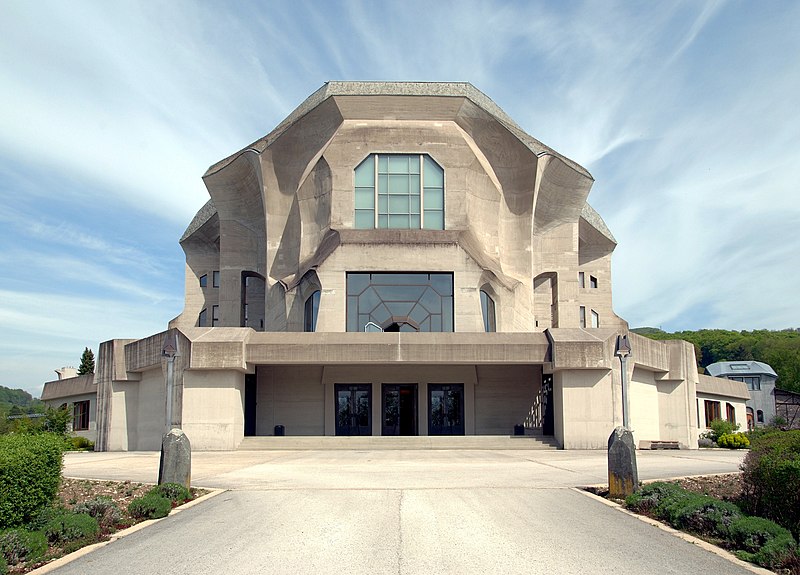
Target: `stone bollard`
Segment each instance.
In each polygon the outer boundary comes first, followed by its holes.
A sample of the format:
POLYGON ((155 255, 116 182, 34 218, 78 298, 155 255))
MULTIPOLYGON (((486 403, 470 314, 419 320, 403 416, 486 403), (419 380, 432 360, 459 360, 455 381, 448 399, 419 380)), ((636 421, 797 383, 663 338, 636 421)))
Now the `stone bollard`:
POLYGON ((609 498, 623 499, 638 490, 639 486, 634 439, 631 431, 622 427, 617 427, 612 433, 608 441, 608 468, 609 498))
POLYGON ((175 428, 163 436, 159 469, 158 484, 169 483, 178 483, 190 489, 191 473, 191 446, 188 438, 181 429, 175 428))

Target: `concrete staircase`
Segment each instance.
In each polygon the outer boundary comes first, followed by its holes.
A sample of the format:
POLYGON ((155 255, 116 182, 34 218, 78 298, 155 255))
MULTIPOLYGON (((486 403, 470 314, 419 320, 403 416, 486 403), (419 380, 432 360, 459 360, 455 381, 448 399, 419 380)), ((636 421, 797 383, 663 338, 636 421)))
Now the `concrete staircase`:
POLYGON ((523 436, 497 436, 493 435, 449 436, 377 437, 371 436, 256 436, 245 437, 237 450, 243 451, 300 450, 557 450, 558 445, 553 437, 530 433, 523 436))

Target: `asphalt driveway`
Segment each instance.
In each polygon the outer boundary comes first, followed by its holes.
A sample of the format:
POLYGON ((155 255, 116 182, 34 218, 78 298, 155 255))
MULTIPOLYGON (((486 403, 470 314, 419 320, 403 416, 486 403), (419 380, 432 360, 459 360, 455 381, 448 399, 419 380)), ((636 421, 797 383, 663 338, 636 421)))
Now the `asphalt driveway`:
MULTIPOLYGON (((194 453, 193 481, 196 486, 224 488, 229 491, 94 551, 51 572, 61 574, 126 574, 265 573, 463 574, 494 573, 623 573, 628 574, 747 573, 752 571, 574 490, 573 486, 606 482, 605 452, 576 452, 488 451, 338 451, 194 453)), ((736 471, 743 453, 718 451, 638 452, 640 475, 644 479, 736 471)), ((158 453, 68 453, 65 466, 66 476, 155 481, 158 464, 158 453)))

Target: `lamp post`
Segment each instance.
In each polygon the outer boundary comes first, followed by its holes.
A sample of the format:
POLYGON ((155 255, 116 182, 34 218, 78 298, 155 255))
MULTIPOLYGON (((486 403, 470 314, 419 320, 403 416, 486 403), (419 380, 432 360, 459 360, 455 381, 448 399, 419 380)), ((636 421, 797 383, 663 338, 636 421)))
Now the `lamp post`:
POLYGON ((162 347, 162 356, 167 357, 166 394, 166 423, 167 433, 174 427, 173 420, 174 386, 174 359, 179 356, 178 343, 175 331, 170 330, 165 337, 162 347))
POLYGON ((627 359, 631 354, 632 350, 627 335, 619 335, 617 338, 617 343, 615 355, 620 358, 621 366, 621 378, 623 418, 623 426, 626 430, 630 430, 629 413, 628 387, 627 376, 627 359))
MULTIPOLYGON (((161 355, 166 358, 167 367, 166 380, 166 432, 162 438, 162 442, 158 483, 180 483, 189 489, 191 477, 191 446, 188 438, 174 421, 175 387, 175 358, 180 356, 178 342, 177 331, 173 329, 167 332, 162 346, 161 355)), ((179 404, 179 409, 183 408, 179 404)))
MULTIPOLYGON (((621 379, 623 410, 623 425, 614 429, 608 441, 608 465, 609 493, 612 498, 624 498, 631 494, 638 489, 638 471, 636 459, 634 438, 630 428, 627 371, 627 359, 631 354, 632 350, 627 335, 618 335, 614 355, 620 358, 621 366, 621 379)), ((616 413, 611 418, 615 419, 616 413)))

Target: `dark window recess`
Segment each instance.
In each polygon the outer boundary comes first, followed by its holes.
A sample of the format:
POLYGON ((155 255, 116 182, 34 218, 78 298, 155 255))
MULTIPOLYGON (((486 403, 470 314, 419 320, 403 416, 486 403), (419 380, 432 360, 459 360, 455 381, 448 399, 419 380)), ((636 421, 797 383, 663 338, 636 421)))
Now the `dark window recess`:
POLYGON ((315 332, 316 330, 317 321, 320 297, 321 292, 319 289, 306 299, 304 309, 304 332, 315 332))
POLYGON ((203 288, 207 287, 207 283, 208 277, 206 273, 199 278, 199 281, 200 287, 204 287, 203 288))
POLYGON ((207 314, 207 309, 203 309, 200 313, 198 319, 198 327, 205 327, 208 325, 207 322, 208 321, 207 317, 208 313, 207 314))
POLYGON ((215 289, 220 287, 220 272, 218 271, 213 271, 212 274, 212 285, 215 289))
POLYGON ((73 431, 83 431, 89 429, 89 414, 90 400, 75 402, 73 405, 73 431))
POLYGON ((590 288, 598 288, 598 281, 596 277, 592 276, 590 276, 590 283, 589 281, 590 288))
POLYGON ((721 413, 720 402, 716 401, 705 400, 704 404, 705 408, 705 423, 707 428, 710 427, 711 422, 717 419, 721 419, 721 413))

